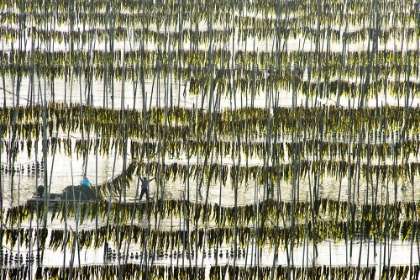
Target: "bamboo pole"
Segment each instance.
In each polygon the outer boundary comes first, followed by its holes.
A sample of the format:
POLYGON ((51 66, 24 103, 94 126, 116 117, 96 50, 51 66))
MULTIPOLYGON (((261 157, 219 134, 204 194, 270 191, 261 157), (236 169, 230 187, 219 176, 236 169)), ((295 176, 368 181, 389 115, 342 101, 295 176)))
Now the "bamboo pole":
MULTIPOLYGON (((219 240, 222 234, 221 230, 222 230, 221 222, 222 218, 221 216, 222 214, 222 180, 220 180, 219 187, 219 197, 218 206, 217 221, 217 229, 218 235, 217 237, 219 240)), ((215 252, 220 252, 219 251, 219 242, 217 242, 215 252)), ((217 253, 215 255, 216 260, 215 261, 215 265, 218 266, 218 260, 217 253)), ((223 162, 223 158, 224 157, 220 156, 220 163, 222 166, 223 162)), ((237 203, 237 198, 235 195, 235 200, 237 203)), ((234 240, 236 240, 236 237, 234 233, 234 240)), ((235 214, 236 212, 236 206, 235 208, 235 214)), ((235 247, 237 246, 235 242, 235 247)), ((236 231, 236 227, 235 225, 235 229, 236 231)), ((236 221, 235 224, 237 224, 236 221)), ((211 250, 211 248, 208 249, 211 250)))
MULTIPOLYGON (((7 100, 6 93, 8 92, 6 89, 5 68, 7 61, 5 57, 6 56, 2 56, 1 68, 2 70, 2 88, 1 88, 3 92, 3 110, 6 110, 7 106, 7 100)), ((2 36, 1 40, 2 44, 2 50, 5 50, 5 36, 2 36)), ((7 29, 9 24, 9 23, 7 23, 6 26, 7 29)), ((32 45, 33 47, 33 42, 32 45)))
MULTIPOLYGON (((358 259, 358 263, 357 270, 356 279, 359 279, 362 268, 361 267, 361 262, 362 252, 364 244, 365 236, 365 228, 363 218, 362 216, 361 221, 361 226, 360 243, 358 259)), ((368 241, 367 248, 368 251, 367 256, 367 267, 370 267, 368 266, 369 262, 369 242, 370 238, 369 236, 369 232, 367 232, 367 236, 368 241)), ((368 205, 368 185, 365 191, 365 205, 368 205)))
MULTIPOLYGON (((67 215, 68 197, 68 195, 67 191, 65 195, 64 208, 64 244, 67 244, 68 242, 67 234, 68 228, 67 230, 68 224, 67 215)), ((67 264, 66 262, 67 252, 67 246, 63 246, 63 268, 65 268, 67 264)), ((64 270, 62 275, 63 279, 67 277, 66 272, 65 270, 64 270)))
MULTIPOLYGON (((276 185, 277 185, 276 196, 276 201, 275 224, 275 228, 276 236, 279 237, 279 223, 281 216, 283 219, 283 225, 284 223, 284 213, 280 210, 281 197, 280 178, 278 175, 276 185)), ((278 110, 274 110, 273 113, 274 124, 273 129, 274 138, 273 140, 274 146, 273 155, 276 155, 278 154, 276 150, 277 145, 276 145, 279 133, 278 134, 279 123, 279 119, 278 110)), ((272 268, 270 279, 273 280, 274 278, 274 267, 277 262, 279 253, 279 248, 280 243, 279 238, 276 238, 274 244, 274 252, 272 268)), ((274 156, 272 158, 273 166, 277 166, 277 173, 281 172, 280 171, 279 156, 274 156)), ((275 104, 274 108, 278 108, 279 97, 279 93, 277 91, 277 95, 273 104, 275 104)), ((289 259, 288 252, 286 249, 287 260, 289 259)), ((273 185, 273 193, 274 191, 274 183, 273 185)), ((272 89, 272 84, 271 87, 272 89)))
MULTIPOLYGON (((309 245, 308 236, 309 236, 308 217, 309 213, 308 212, 308 202, 309 204, 308 197, 308 191, 306 192, 305 205, 305 235, 303 244, 302 249, 302 268, 306 267, 305 274, 305 278, 308 278, 309 258, 309 248, 308 250, 309 245), (305 247, 306 249, 306 265, 305 262, 305 247)), ((313 208, 312 207, 311 212, 313 212, 313 208)), ((315 266, 315 264, 313 261, 313 266, 315 266)), ((313 222, 312 225, 314 225, 313 222)))

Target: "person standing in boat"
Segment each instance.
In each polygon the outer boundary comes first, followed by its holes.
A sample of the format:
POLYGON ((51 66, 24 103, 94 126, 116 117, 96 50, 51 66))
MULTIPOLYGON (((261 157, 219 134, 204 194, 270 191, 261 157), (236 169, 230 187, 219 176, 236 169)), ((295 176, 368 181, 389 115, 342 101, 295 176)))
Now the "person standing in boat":
POLYGON ((146 194, 146 199, 148 202, 149 198, 149 183, 154 180, 154 178, 150 179, 148 179, 145 177, 141 178, 140 176, 140 179, 142 183, 140 196, 139 200, 141 200, 144 194, 146 194))
POLYGON ((90 185, 91 185, 89 180, 86 175, 85 173, 83 176, 83 180, 81 181, 81 185, 86 187, 90 187, 90 185))

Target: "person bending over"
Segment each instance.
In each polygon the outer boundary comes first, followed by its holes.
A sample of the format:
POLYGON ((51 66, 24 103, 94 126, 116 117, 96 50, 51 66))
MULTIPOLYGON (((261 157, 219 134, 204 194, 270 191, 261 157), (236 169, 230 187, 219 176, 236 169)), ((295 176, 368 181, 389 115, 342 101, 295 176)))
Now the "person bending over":
POLYGON ((83 176, 83 180, 81 181, 81 185, 87 187, 91 186, 90 185, 90 182, 85 173, 83 176))

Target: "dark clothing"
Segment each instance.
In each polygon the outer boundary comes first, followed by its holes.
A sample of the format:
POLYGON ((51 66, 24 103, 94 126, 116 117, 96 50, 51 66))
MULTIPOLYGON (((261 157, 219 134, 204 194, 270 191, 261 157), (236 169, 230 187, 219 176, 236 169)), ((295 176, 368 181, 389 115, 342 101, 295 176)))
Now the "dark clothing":
POLYGON ((140 178, 140 179, 142 183, 141 189, 143 190, 144 189, 148 189, 149 185, 149 182, 153 181, 155 179, 153 178, 149 180, 148 180, 144 178, 140 178))
POLYGON ((149 200, 149 182, 153 181, 155 179, 153 178, 147 181, 147 178, 143 177, 145 178, 140 178, 140 179, 142 183, 140 197, 140 201, 145 193, 146 195, 146 199, 149 200))
POLYGON ((44 191, 44 187, 45 186, 41 185, 39 187, 38 185, 37 192, 37 196, 39 197, 43 197, 44 191))
POLYGON ((149 194, 148 189, 144 189, 142 188, 140 195, 139 201, 140 200, 141 200, 144 194, 146 194, 146 199, 149 200, 149 194))

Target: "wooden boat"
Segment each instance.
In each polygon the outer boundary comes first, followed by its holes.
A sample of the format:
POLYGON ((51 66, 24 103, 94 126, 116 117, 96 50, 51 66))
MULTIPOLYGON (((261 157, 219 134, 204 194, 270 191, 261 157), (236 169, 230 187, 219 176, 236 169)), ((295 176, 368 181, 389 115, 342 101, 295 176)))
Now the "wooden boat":
POLYGON ((33 195, 26 203, 34 205, 36 204, 41 205, 47 201, 50 207, 54 206, 57 202, 58 203, 66 201, 71 202, 84 202, 99 201, 102 199, 96 195, 95 191, 90 187, 79 185, 74 186, 72 185, 68 186, 60 193, 50 193, 46 194, 45 191, 44 186, 40 185, 42 186, 38 186, 37 191, 33 195))

